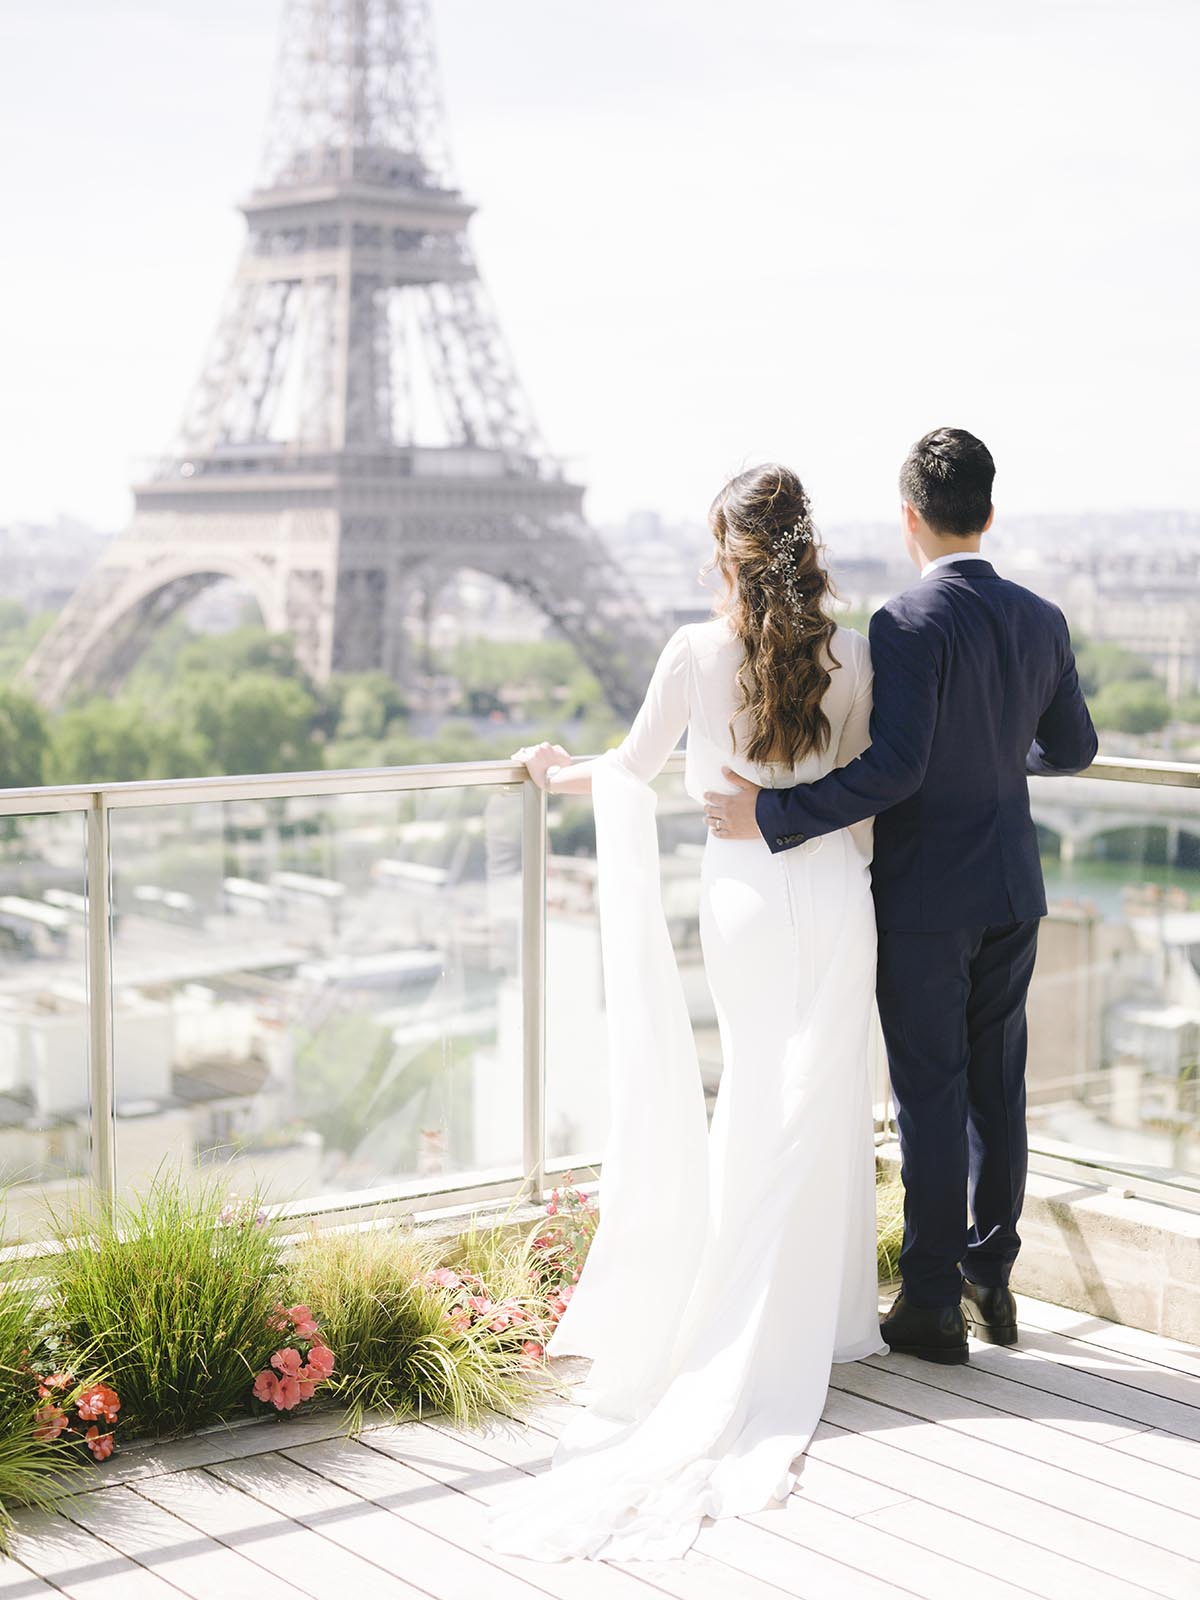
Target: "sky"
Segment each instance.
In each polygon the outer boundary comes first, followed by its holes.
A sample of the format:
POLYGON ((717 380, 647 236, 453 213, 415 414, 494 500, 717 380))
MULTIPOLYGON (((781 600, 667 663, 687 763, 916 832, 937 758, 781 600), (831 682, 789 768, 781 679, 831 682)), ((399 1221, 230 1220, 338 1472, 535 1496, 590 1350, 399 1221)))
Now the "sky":
MULTIPOLYGON (((457 180, 481 209, 471 226, 476 253, 542 432, 588 491, 587 510, 603 523, 643 508, 698 521, 724 477, 759 459, 781 459, 800 471, 825 524, 895 516, 897 467, 912 439, 943 422, 971 428, 994 450, 998 513, 1200 506, 1199 111, 1194 85, 1200 22, 1196 0, 737 0, 433 0, 457 180)), ((281 0, 5 0, 0 116, 5 201, 0 308, 0 522, 72 515, 111 529, 124 525, 139 464, 169 446, 244 238, 236 203, 255 179, 270 96, 281 0)))

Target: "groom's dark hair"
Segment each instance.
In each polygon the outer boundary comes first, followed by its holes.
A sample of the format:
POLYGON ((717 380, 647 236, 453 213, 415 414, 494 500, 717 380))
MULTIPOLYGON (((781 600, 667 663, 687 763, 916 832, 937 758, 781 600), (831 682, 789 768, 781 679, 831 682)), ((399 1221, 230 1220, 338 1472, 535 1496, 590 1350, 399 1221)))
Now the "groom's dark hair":
POLYGON ((902 497, 913 506, 933 532, 950 536, 965 537, 982 531, 992 509, 991 496, 995 470, 992 455, 979 439, 962 429, 943 427, 926 434, 912 446, 899 474, 902 497))

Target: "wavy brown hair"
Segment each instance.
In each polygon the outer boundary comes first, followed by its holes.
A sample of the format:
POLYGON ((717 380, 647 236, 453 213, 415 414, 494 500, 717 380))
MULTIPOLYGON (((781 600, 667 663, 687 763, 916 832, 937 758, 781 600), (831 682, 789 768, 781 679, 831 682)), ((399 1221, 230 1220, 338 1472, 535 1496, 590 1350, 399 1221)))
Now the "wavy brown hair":
POLYGON ((752 762, 795 765, 806 755, 826 749, 832 732, 821 703, 838 663, 829 648, 836 625, 826 608, 835 591, 821 557, 808 497, 797 475, 783 466, 768 463, 737 475, 724 486, 710 506, 709 521, 716 547, 711 565, 723 575, 730 589, 721 607, 744 646, 744 659, 737 675, 739 700, 735 715, 745 711, 751 729, 745 753, 752 762))

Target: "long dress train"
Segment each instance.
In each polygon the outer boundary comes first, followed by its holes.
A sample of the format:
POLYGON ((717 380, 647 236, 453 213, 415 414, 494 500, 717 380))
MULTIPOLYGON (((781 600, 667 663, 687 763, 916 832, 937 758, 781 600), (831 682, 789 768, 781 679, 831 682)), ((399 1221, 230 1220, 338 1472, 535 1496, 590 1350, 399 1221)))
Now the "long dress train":
POLYGON ((549 1472, 513 1486, 488 1509, 484 1543, 496 1550, 538 1558, 663 1559, 684 1555, 704 1519, 760 1510, 789 1493, 825 1402, 831 1361, 851 1361, 881 1350, 876 1299, 874 1169, 867 1045, 875 958, 875 930, 866 859, 847 830, 773 856, 764 841, 707 840, 701 870, 701 940, 725 1061, 709 1129, 694 1044, 660 899, 654 792, 611 753, 593 768, 602 946, 610 1037, 611 1116, 599 1189, 599 1225, 576 1290, 546 1352, 591 1357, 582 1408, 559 1437, 549 1472))

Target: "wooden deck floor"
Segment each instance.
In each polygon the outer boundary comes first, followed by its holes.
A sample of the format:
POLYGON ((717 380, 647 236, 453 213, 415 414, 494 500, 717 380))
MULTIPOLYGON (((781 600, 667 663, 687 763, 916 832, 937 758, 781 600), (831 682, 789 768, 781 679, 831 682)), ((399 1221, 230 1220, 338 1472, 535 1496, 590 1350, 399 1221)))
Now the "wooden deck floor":
POLYGON ((21 1515, 11 1558, 0 1562, 0 1595, 9 1600, 64 1594, 87 1600, 286 1600, 389 1600, 399 1596, 435 1600, 652 1600, 664 1594, 686 1600, 878 1600, 903 1594, 925 1600, 1200 1598, 1200 1349, 1024 1300, 1021 1346, 1009 1351, 973 1344, 970 1366, 944 1369, 895 1356, 838 1368, 823 1422, 787 1506, 706 1526, 686 1559, 661 1563, 533 1563, 499 1556, 478 1547, 483 1507, 500 1485, 545 1463, 569 1401, 547 1402, 527 1426, 498 1422, 480 1432, 427 1424, 378 1427, 348 1441, 329 1418, 253 1425, 157 1448, 130 1449, 88 1478, 54 1515, 21 1515))

